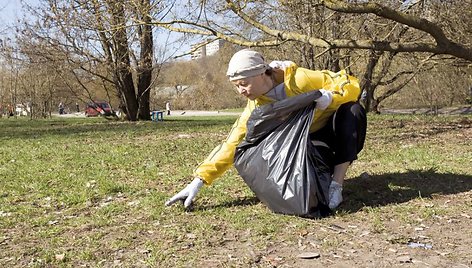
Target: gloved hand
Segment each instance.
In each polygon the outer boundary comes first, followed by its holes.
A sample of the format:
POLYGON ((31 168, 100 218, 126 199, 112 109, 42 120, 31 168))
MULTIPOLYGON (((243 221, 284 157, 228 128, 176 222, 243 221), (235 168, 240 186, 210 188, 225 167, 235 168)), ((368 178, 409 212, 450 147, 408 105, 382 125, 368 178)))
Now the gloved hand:
POLYGON ((291 61, 273 61, 269 63, 269 66, 276 69, 281 69, 283 70, 290 66, 291 64, 295 64, 291 61))
POLYGON ((184 203, 184 207, 187 208, 190 206, 193 200, 196 196, 198 192, 203 185, 203 180, 197 177, 195 179, 182 190, 171 198, 164 205, 169 206, 179 200, 185 200, 184 203))
POLYGON ((331 91, 330 91, 322 89, 318 90, 322 93, 322 96, 314 101, 317 103, 316 108, 320 110, 325 110, 332 102, 332 95, 331 91))

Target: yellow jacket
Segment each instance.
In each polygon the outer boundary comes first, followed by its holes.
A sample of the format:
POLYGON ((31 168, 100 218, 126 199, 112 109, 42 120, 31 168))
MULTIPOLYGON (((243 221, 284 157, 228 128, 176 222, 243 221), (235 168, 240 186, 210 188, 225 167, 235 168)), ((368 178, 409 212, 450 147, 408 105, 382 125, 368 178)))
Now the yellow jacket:
MULTIPOLYGON (((286 96, 290 97, 310 91, 322 89, 333 91, 333 102, 324 110, 316 110, 312 124, 310 128, 311 133, 316 131, 326 125, 328 119, 337 109, 341 105, 348 102, 357 101, 360 94, 360 90, 358 80, 354 77, 350 76, 343 70, 337 73, 325 70, 321 71, 315 71, 299 67, 293 63, 284 70, 284 81, 286 96)), ((255 107, 270 103, 272 100, 266 96, 262 96, 254 101, 249 100, 243 112, 233 125, 228 137, 210 153, 208 157, 198 166, 194 172, 194 176, 202 178, 206 184, 210 184, 232 166, 236 147, 244 139, 246 132, 246 124, 248 119, 255 107)))

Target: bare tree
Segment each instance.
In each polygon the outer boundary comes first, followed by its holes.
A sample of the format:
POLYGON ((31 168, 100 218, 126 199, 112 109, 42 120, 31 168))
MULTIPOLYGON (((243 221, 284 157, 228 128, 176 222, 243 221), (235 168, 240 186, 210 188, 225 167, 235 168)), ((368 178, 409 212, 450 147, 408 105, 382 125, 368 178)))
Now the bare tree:
POLYGON ((29 25, 21 32, 30 38, 46 44, 50 47, 55 49, 67 66, 80 88, 90 93, 90 84, 87 80, 99 80, 105 90, 112 86, 123 110, 128 120, 150 119, 149 94, 151 87, 154 62, 153 47, 154 49, 151 19, 151 15, 160 15, 157 11, 161 3, 149 0, 137 0, 124 2, 107 0, 100 0, 88 1, 82 0, 66 1, 44 0, 41 10, 31 10, 38 18, 37 25, 29 25), (146 22, 139 25, 133 24, 136 20, 146 22))
MULTIPOLYGON (((329 0, 313 1, 313 6, 323 6, 331 10, 347 14, 372 14, 388 21, 392 21, 409 27, 426 35, 423 40, 400 42, 379 41, 371 39, 364 39, 360 40, 352 39, 321 38, 283 29, 278 29, 272 25, 266 25, 260 15, 267 13, 252 14, 257 5, 264 5, 274 10, 276 3, 272 1, 236 1, 226 0, 226 12, 230 11, 236 15, 241 22, 250 25, 265 35, 262 39, 258 34, 254 40, 234 33, 228 34, 229 28, 214 21, 205 20, 199 21, 200 17, 192 21, 181 19, 166 22, 153 20, 154 24, 176 31, 213 36, 244 46, 275 46, 288 41, 296 41, 327 49, 343 48, 362 49, 398 52, 427 52, 435 54, 446 54, 467 60, 472 62, 472 49, 469 45, 456 42, 446 35, 440 25, 424 18, 409 14, 382 4, 374 2, 362 2, 335 0, 329 0), (192 27, 178 27, 184 24, 192 27)), ((216 9, 209 9, 208 1, 201 1, 202 9, 210 13, 204 17, 209 18, 218 17, 217 10, 226 17, 226 13, 222 12, 222 6, 218 4, 216 9)), ((470 6, 470 0, 465 4, 470 6)), ((286 1, 280 1, 282 5, 286 1)))
MULTIPOLYGON (((153 20, 153 24, 178 32, 189 33, 219 38, 241 46, 252 47, 275 47, 285 52, 290 51, 285 45, 290 44, 291 48, 299 51, 298 58, 306 67, 312 68, 316 65, 334 70, 341 68, 353 68, 362 74, 362 84, 369 97, 369 103, 375 101, 373 108, 377 109, 379 102, 399 91, 407 84, 418 71, 413 64, 418 64, 422 59, 412 64, 410 70, 392 73, 392 64, 396 64, 395 58, 402 53, 426 53, 422 58, 436 60, 448 55, 452 56, 459 62, 472 62, 472 47, 469 32, 470 18, 469 14, 472 6, 470 0, 459 3, 448 1, 349 1, 331 0, 309 1, 236 1, 226 0, 224 4, 219 1, 195 1, 195 5, 188 13, 168 21, 153 20), (387 87, 389 81, 396 81, 396 85, 392 85, 385 95, 375 100, 375 90, 379 87, 387 87), (465 16, 437 16, 439 10, 452 10, 465 16), (359 59, 366 63, 360 69, 359 59), (455 28, 460 29, 459 33, 450 30, 455 28)), ((423 68, 428 68, 428 64, 422 64, 423 68)))
MULTIPOLYGON (((129 120, 149 119, 149 94, 156 76, 155 44, 152 36, 154 27, 167 30, 206 37, 208 42, 219 38, 240 46, 277 48, 267 52, 268 57, 288 56, 306 67, 335 70, 344 69, 360 75, 362 85, 374 110, 378 109, 379 103, 404 88, 413 77, 424 70, 431 68, 430 60, 436 63, 450 57, 452 64, 465 65, 472 60, 470 31, 471 19, 471 0, 461 2, 432 0, 406 1, 340 1, 336 0, 256 1, 169 1, 137 0, 122 2, 107 0, 84 1, 43 0, 43 8, 35 13, 40 19, 35 27, 26 27, 22 32, 29 38, 56 49, 55 57, 67 63, 69 74, 76 79, 75 83, 67 83, 70 89, 77 87, 88 93, 99 83, 105 89, 113 87, 129 120)), ((213 94, 211 90, 201 91, 201 98, 213 94)), ((201 74, 201 80, 206 82, 210 76, 201 74)), ((220 69, 215 71, 224 77, 220 69)), ((202 102, 202 106, 207 107, 208 103, 202 102)), ((201 73, 196 72, 194 77, 198 77, 201 73)), ((195 88, 205 88, 201 84, 195 88)))

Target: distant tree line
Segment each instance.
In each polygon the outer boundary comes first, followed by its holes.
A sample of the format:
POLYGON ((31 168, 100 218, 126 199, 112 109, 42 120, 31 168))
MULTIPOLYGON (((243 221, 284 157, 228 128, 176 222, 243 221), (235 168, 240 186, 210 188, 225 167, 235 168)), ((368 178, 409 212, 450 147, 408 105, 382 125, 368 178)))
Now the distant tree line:
POLYGON ((379 112, 383 106, 447 106, 466 103, 472 82, 472 0, 458 1, 425 0, 407 1, 339 1, 335 0, 229 1, 178 1, 138 0, 123 1, 101 0, 43 0, 38 5, 28 9, 28 18, 17 25, 16 38, 2 40, 0 49, 3 63, 0 69, 0 105, 27 103, 32 107, 31 117, 49 116, 59 102, 84 104, 95 99, 105 99, 122 111, 128 121, 149 120, 151 110, 167 101, 156 97, 159 90, 166 87, 175 89, 172 99, 175 107, 186 109, 218 109, 243 105, 244 100, 233 91, 225 76, 226 65, 233 52, 242 47, 252 47, 262 51, 268 59, 291 60, 303 67, 336 71, 345 69, 359 78, 365 97, 365 103, 370 111, 379 112), (194 61, 176 60, 181 52, 174 44, 185 43, 197 37, 209 41, 222 38, 227 44, 217 55, 194 61), (178 39, 171 43, 171 38, 164 37, 178 35, 178 39))

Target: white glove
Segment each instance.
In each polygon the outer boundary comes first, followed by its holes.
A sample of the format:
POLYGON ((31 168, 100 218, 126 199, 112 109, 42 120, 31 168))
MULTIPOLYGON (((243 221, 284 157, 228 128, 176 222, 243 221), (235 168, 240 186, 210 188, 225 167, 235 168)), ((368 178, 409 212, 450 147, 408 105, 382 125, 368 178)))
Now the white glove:
POLYGON ((171 198, 164 205, 169 206, 179 200, 185 200, 184 203, 184 207, 187 208, 189 207, 196 196, 198 192, 203 185, 204 184, 202 179, 201 179, 197 177, 195 179, 182 190, 171 198))
POLYGON ((273 61, 269 63, 269 66, 273 68, 280 69, 284 70, 292 64, 295 64, 291 61, 273 61))
POLYGON ((331 92, 323 89, 318 90, 322 93, 322 96, 314 101, 317 103, 316 108, 320 110, 325 110, 332 102, 332 94, 331 92))

